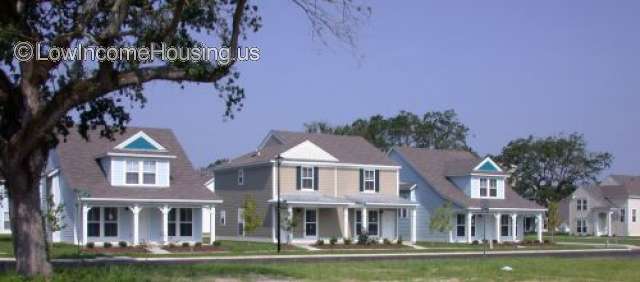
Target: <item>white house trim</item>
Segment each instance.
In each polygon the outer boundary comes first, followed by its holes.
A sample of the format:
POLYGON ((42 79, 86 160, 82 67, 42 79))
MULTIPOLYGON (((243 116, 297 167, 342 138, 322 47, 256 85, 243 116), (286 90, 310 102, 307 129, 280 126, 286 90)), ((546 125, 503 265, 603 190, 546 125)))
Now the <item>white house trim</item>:
POLYGON ((162 158, 175 159, 178 157, 174 155, 164 155, 148 154, 128 153, 109 152, 105 154, 105 156, 116 157, 127 157, 148 158, 162 158))
POLYGON ((499 172, 503 172, 503 171, 500 166, 499 166, 489 157, 485 157, 477 166, 473 168, 473 171, 478 171, 486 162, 490 162, 499 172))
POLYGON ((323 161, 330 162, 338 162, 339 160, 309 140, 306 140, 301 143, 289 149, 281 154, 282 157, 286 159, 301 160, 323 161))
MULTIPOLYGON (((296 166, 301 165, 306 165, 322 167, 340 167, 355 168, 384 169, 393 170, 397 170, 401 168, 400 166, 390 165, 378 165, 366 164, 344 163, 332 163, 312 161, 302 161, 290 160, 286 160, 281 163, 284 165, 296 166)), ((275 162, 274 160, 270 162, 275 162)))
POLYGON ((173 199, 145 199, 123 198, 80 198, 81 201, 92 202, 136 202, 159 203, 203 203, 214 204, 219 203, 217 204, 224 202, 221 200, 199 200, 193 199, 195 200, 173 199))
POLYGON ((133 135, 115 147, 115 149, 123 150, 138 151, 167 151, 166 149, 152 138, 142 131, 139 131, 139 132, 133 135), (131 149, 129 149, 125 147, 139 138, 143 138, 144 139, 152 145, 158 149, 156 150, 131 149))

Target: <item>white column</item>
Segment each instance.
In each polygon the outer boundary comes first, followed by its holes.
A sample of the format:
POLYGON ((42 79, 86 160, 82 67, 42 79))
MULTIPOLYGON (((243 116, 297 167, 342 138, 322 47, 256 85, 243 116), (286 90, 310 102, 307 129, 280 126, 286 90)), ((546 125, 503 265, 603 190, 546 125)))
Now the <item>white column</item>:
POLYGON ((495 221, 495 234, 496 240, 499 244, 501 241, 500 227, 501 223, 501 215, 500 213, 496 213, 495 215, 494 213, 495 221))
POLYGON ((294 218, 293 217, 293 208, 292 206, 288 206, 287 209, 287 216, 288 226, 285 227, 289 230, 287 234, 287 241, 288 243, 292 243, 293 239, 293 235, 294 231, 292 225, 293 224, 298 224, 293 222, 294 218))
POLYGON ((415 207, 411 209, 411 242, 414 243, 416 242, 417 238, 417 211, 415 207))
POLYGON ((88 231, 88 223, 87 225, 88 218, 87 220, 89 209, 90 211, 91 207, 84 205, 82 205, 82 221, 81 219, 82 225, 82 243, 80 244, 85 244, 87 243, 88 231))
POLYGON ((511 218, 512 226, 511 225, 512 231, 511 229, 512 235, 512 241, 517 241, 517 215, 518 214, 515 213, 511 214, 511 218))
POLYGON ((216 222, 216 211, 215 206, 211 206, 209 210, 210 212, 210 238, 209 242, 211 245, 215 242, 216 238, 216 230, 215 226, 216 222))
POLYGON ((543 242, 543 221, 542 213, 540 213, 536 215, 537 227, 537 238, 539 242, 543 242))
POLYGON ((165 205, 165 206, 159 208, 162 214, 162 227, 163 243, 166 244, 168 243, 168 214, 170 210, 170 208, 169 207, 165 205))
POLYGON ((612 216, 613 212, 611 211, 609 211, 607 215, 607 234, 610 238, 611 237, 613 233, 612 230, 612 216))
POLYGON ((345 238, 350 238, 349 225, 349 214, 348 207, 344 207, 343 210, 343 237, 345 238))
POLYGON ((139 206, 135 205, 135 206, 129 208, 132 212, 133 216, 133 245, 136 246, 139 244, 139 213, 141 209, 139 206))
POLYGON ((466 231, 465 235, 466 234, 467 243, 472 243, 471 231, 472 215, 473 217, 472 213, 468 212, 466 215, 466 225, 465 227, 466 231))
POLYGON ((363 233, 367 233, 368 235, 368 217, 367 208, 365 207, 364 206, 361 210, 361 215, 362 213, 361 219, 362 223, 361 224, 361 232, 363 233))

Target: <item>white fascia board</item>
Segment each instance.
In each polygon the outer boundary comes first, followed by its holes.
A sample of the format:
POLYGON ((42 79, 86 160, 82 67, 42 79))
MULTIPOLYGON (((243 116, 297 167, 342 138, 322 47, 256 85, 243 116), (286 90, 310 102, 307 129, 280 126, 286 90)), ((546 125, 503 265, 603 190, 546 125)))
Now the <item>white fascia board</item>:
MULTIPOLYGON (((521 208, 489 208, 489 211, 536 211, 543 212, 548 210, 545 208, 539 209, 521 208)), ((469 207, 468 210, 482 210, 482 208, 473 207, 469 207)))
POLYGON ((87 197, 79 199, 82 201, 89 202, 122 202, 133 203, 131 202, 140 203, 184 203, 189 204, 187 203, 209 204, 219 204, 223 202, 223 200, 201 200, 193 199, 195 200, 175 199, 145 199, 123 198, 93 198, 87 197))
MULTIPOLYGON (((124 141, 119 144, 115 147, 116 149, 125 150, 132 150, 130 149, 126 149, 125 147, 131 143, 139 138, 143 138, 144 139, 158 149, 157 151, 167 151, 166 149, 152 138, 142 131, 139 131, 139 132, 133 135, 124 141)), ((147 150, 133 150, 136 151, 149 151, 147 150)), ((152 150, 155 151, 157 150, 152 150)))
POLYGON ((319 146, 308 140, 305 140, 284 152, 280 154, 284 159, 302 160, 317 161, 338 162, 339 160, 335 157, 323 149, 319 146))
MULTIPOLYGON (((376 169, 374 168, 399 170, 402 167, 393 165, 378 165, 366 164, 344 163, 339 162, 335 163, 325 162, 303 161, 294 161, 284 160, 281 165, 288 165, 292 166, 303 165, 307 165, 323 167, 337 167, 360 168, 367 168, 376 169)), ((274 162, 276 161, 271 161, 274 162)))
POLYGON ((486 162, 490 162, 499 172, 503 172, 502 168, 498 165, 489 157, 485 157, 477 166, 473 168, 473 171, 478 171, 479 168, 483 166, 486 162))
POLYGON ((127 157, 148 158, 158 158, 175 159, 178 157, 174 155, 162 155, 150 154, 130 153, 109 152, 105 154, 105 156, 114 157, 127 157))

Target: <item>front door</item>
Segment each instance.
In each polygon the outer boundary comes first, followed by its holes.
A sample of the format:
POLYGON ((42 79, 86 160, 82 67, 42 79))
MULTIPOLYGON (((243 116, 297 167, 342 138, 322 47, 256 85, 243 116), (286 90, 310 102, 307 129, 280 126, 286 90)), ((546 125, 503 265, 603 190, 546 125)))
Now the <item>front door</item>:
POLYGON ((318 221, 317 216, 317 209, 305 209, 305 213, 304 220, 305 218, 304 227, 304 231, 305 237, 312 238, 316 238, 317 236, 317 225, 318 221))

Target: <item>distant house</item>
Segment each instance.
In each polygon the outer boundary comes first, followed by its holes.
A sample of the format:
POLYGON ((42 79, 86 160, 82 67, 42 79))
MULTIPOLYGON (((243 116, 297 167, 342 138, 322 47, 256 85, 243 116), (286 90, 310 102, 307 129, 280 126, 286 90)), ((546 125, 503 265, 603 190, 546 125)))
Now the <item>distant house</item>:
MULTIPOLYGON (((489 157, 481 158, 467 151, 418 149, 420 148, 395 147, 387 155, 403 168, 400 172, 400 180, 405 183, 400 193, 411 200, 420 203, 417 212, 417 240, 432 241, 467 242, 487 240, 506 241, 521 241, 524 237, 526 219, 536 218, 538 234, 538 240, 542 240, 543 217, 546 210, 534 202, 524 199, 511 189, 506 180, 508 174, 489 157), (430 219, 436 209, 448 202, 452 204, 454 211, 452 222, 453 230, 444 233, 429 229, 430 219)), ((408 222, 401 221, 400 230, 408 230, 402 226, 408 222)))
MULTIPOLYGON (((275 131, 271 131, 256 150, 215 167, 215 192, 224 199, 217 217, 219 237, 228 239, 277 241, 276 207, 279 194, 282 206, 281 219, 290 218, 296 225, 288 231, 282 223, 281 239, 296 242, 313 242, 317 240, 353 238, 357 239, 359 235, 365 233, 374 238, 394 240, 399 238, 399 217, 413 215, 416 203, 400 197, 399 167, 362 137, 275 131), (247 196, 254 199, 262 222, 256 231, 250 233, 245 230, 243 204, 247 196)), ((404 240, 415 241, 415 236, 409 235, 404 240)))
POLYGON ((638 219, 640 208, 640 176, 620 175, 611 175, 598 185, 577 188, 571 195, 560 202, 560 208, 562 220, 562 229, 574 235, 621 236, 640 236, 640 223, 638 219))
MULTIPOLYGON (((197 242, 202 241, 202 214, 215 213, 215 207, 223 201, 204 186, 201 178, 194 168, 171 130, 163 129, 130 127, 124 135, 115 135, 113 141, 100 137, 98 131, 89 131, 89 143, 74 131, 50 153, 48 164, 41 183, 43 206, 46 210, 46 197, 51 196, 55 205, 63 206, 62 220, 65 226, 61 231, 49 232, 52 241, 82 244, 93 242, 100 244, 107 242, 114 243, 124 241, 134 245, 142 243, 197 242)), ((215 241, 215 224, 214 226, 211 239, 215 241)), ((6 209, 2 218, 7 221, 6 209)))

